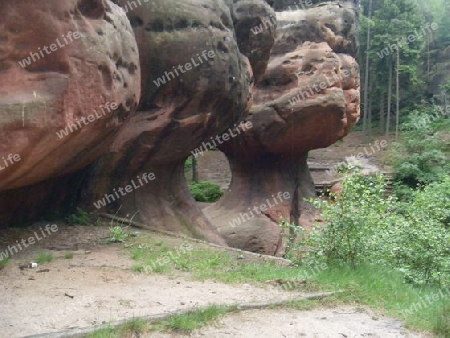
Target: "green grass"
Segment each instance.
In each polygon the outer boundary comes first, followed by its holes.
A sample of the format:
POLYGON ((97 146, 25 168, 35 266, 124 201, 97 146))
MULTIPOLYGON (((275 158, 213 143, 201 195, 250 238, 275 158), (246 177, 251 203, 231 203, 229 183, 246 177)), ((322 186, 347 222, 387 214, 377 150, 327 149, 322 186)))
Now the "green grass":
POLYGON ((263 285, 265 281, 277 279, 288 281, 302 280, 306 279, 308 283, 297 286, 303 291, 315 292, 320 291, 345 290, 345 292, 321 301, 310 301, 290 304, 290 308, 309 309, 315 306, 343 304, 359 304, 369 306, 385 315, 404 320, 407 327, 420 330, 439 332, 446 332, 448 338, 450 299, 450 287, 446 298, 441 296, 439 300, 426 305, 416 311, 413 307, 424 302, 429 297, 437 296, 439 288, 430 286, 419 288, 405 283, 402 274, 386 267, 372 266, 363 266, 353 269, 347 266, 328 266, 324 263, 309 267, 278 267, 273 262, 259 263, 251 263, 243 259, 238 259, 238 253, 222 252, 210 249, 185 249, 186 244, 170 249, 169 245, 164 242, 148 241, 143 244, 142 239, 129 247, 130 256, 138 263, 132 269, 137 272, 150 273, 173 273, 177 271, 184 271, 189 272, 193 279, 202 280, 208 279, 231 284, 248 283, 263 285))
POLYGON ((0 268, 4 268, 2 267, 6 266, 10 259, 9 257, 5 257, 1 259, 0 260, 0 268))
POLYGON ((117 338, 121 337, 116 333, 116 330, 112 327, 106 327, 108 328, 101 329, 94 332, 88 335, 87 334, 87 338, 117 338))
POLYGON ((337 295, 336 299, 345 303, 357 303, 367 305, 382 312, 383 314, 404 320, 407 327, 422 330, 439 332, 445 324, 445 318, 449 325, 449 316, 445 317, 444 311, 445 307, 450 305, 450 293, 445 297, 441 297, 436 301, 426 301, 440 294, 438 288, 430 286, 419 288, 405 283, 402 275, 395 271, 382 267, 364 266, 353 269, 343 266, 334 266, 315 276, 320 286, 325 289, 346 289, 345 293, 337 295), (443 323, 437 322, 440 317, 443 323))
POLYGON ((184 333, 188 333, 196 329, 198 329, 210 323, 219 318, 228 312, 228 308, 216 305, 212 305, 207 307, 198 309, 195 311, 190 313, 175 315, 171 317, 165 321, 161 322, 157 327, 161 329, 172 331, 179 331, 184 333))
POLYGON ((35 259, 36 263, 41 264, 49 262, 51 262, 53 259, 54 258, 52 254, 50 253, 41 252, 40 254, 39 252, 35 259))
POLYGON ((87 336, 89 338, 111 338, 134 337, 139 337, 142 333, 149 332, 150 326, 146 321, 142 319, 136 318, 117 328, 112 327, 112 326, 101 329, 96 331, 92 333, 87 336))
POLYGON ((72 252, 69 252, 65 254, 64 257, 66 259, 73 259, 74 255, 72 252))

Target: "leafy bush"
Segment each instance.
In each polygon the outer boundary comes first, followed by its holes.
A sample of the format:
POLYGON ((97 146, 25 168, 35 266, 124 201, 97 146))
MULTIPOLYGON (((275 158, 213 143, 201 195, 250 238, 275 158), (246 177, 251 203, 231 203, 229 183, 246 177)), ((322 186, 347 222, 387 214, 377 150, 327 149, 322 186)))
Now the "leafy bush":
POLYGON ((215 202, 220 199, 223 194, 220 188, 220 186, 214 183, 206 181, 201 181, 197 182, 189 183, 189 190, 192 195, 196 201, 202 202, 206 202, 210 203, 215 202))
POLYGON ((403 270, 410 281, 419 284, 437 282, 446 284, 450 282, 450 178, 448 177, 441 182, 432 183, 423 189, 413 192, 411 203, 399 203, 398 211, 406 221, 399 223, 397 236, 391 240, 396 250, 393 254, 398 266, 403 270))
POLYGON ((121 226, 117 225, 109 228, 110 236, 107 241, 113 243, 119 243, 123 242, 128 238, 131 236, 125 232, 123 228, 121 226))
POLYGON ((305 252, 301 259, 306 262, 310 260, 327 260, 328 265, 334 262, 343 262, 353 267, 363 264, 379 264, 391 266, 402 272, 408 281, 418 284, 433 283, 446 285, 450 283, 450 178, 433 183, 421 190, 413 191, 410 203, 399 202, 395 197, 384 195, 384 180, 381 175, 366 177, 356 174, 345 174, 341 196, 333 202, 322 200, 311 201, 321 212, 326 224, 316 228, 306 237, 302 239, 299 249, 305 252))
POLYGON ((384 180, 381 175, 365 176, 359 175, 356 170, 354 174, 346 174, 342 186, 341 196, 332 203, 325 200, 312 201, 313 205, 322 211, 322 216, 327 223, 326 226, 312 232, 307 240, 309 245, 318 249, 313 255, 323 256, 329 261, 342 261, 353 266, 366 260, 371 251, 375 250, 378 243, 379 230, 386 228, 385 221, 389 214, 392 203, 392 197, 384 198, 384 180))
POLYGON ((77 207, 77 212, 74 214, 70 214, 66 219, 69 225, 79 225, 86 226, 90 224, 90 218, 89 213, 85 211, 79 207, 77 207))
POLYGON ((192 156, 189 156, 186 160, 184 164, 184 169, 185 171, 189 171, 192 170, 193 163, 192 165, 193 160, 192 156))

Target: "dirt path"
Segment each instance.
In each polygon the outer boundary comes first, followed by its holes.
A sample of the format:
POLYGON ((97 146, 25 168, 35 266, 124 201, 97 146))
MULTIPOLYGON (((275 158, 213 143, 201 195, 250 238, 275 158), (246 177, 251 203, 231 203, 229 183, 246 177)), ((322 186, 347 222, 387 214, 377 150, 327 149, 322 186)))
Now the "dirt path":
MULTIPOLYGON (((108 227, 65 227, 60 225, 57 233, 14 255, 4 269, 0 270, 0 303, 2 307, 0 318, 0 337, 22 337, 35 334, 54 332, 76 327, 85 327, 125 319, 211 304, 227 304, 287 299, 302 295, 302 292, 286 292, 271 285, 260 287, 247 284, 231 285, 209 281, 193 281, 188 273, 178 272, 168 275, 148 275, 133 273, 130 268, 135 263, 123 249, 123 244, 101 245, 108 233, 108 227), (36 269, 19 269, 19 265, 31 261, 42 249, 52 253, 55 259, 51 262, 41 265, 36 269), (64 259, 67 252, 74 252, 73 259, 64 259)), ((253 337, 259 334, 270 337, 408 337, 399 322, 388 319, 379 319, 367 313, 355 313, 355 309, 347 308, 307 311, 280 310, 268 311, 248 311, 226 316, 212 325, 193 333, 191 337, 253 337)), ((5 250, 5 242, 14 243, 18 235, 31 234, 42 224, 28 230, 0 231, 0 249, 5 250)), ((176 247, 176 239, 144 231, 141 235, 162 238, 176 247)), ((177 337, 181 335, 157 332, 148 336, 152 337, 177 337)), ((409 337, 422 337, 410 333, 409 337)))
MULTIPOLYGON (((190 337, 213 337, 217 338, 234 337, 246 338, 251 337, 291 338, 295 337, 318 338, 350 338, 369 337, 374 338, 423 337, 409 332, 403 328, 400 322, 392 319, 379 317, 366 310, 350 307, 341 307, 334 309, 319 309, 308 311, 280 310, 270 310, 252 311, 230 315, 217 322, 213 326, 194 332, 190 337)), ((170 335, 160 335, 156 334, 148 337, 175 337, 170 335)))

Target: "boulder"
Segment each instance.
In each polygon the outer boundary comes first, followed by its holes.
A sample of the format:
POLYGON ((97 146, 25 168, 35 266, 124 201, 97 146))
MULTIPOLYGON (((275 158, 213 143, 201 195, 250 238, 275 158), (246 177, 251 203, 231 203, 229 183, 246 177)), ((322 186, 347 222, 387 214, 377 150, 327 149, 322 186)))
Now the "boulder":
MULTIPOLYGON (((6 161, 0 161, 0 216, 4 225, 14 220, 19 222, 28 218, 33 219, 44 211, 43 201, 54 201, 62 198, 56 197, 53 188, 59 181, 87 166, 108 150, 118 131, 134 113, 140 98, 140 69, 137 45, 129 22, 118 6, 106 0, 69 0, 38 2, 20 0, 0 3, 0 75, 2 79, 0 86, 0 158, 6 161)), ((67 186, 64 193, 72 195, 67 186)))
POLYGON ((266 42, 267 33, 251 40, 252 50, 241 50, 245 34, 243 30, 258 18, 272 14, 271 8, 263 1, 252 1, 252 7, 245 1, 228 2, 208 0, 183 1, 175 0, 154 0, 132 9, 127 8, 129 1, 117 1, 126 12, 135 32, 141 59, 142 78, 141 93, 142 98, 136 115, 121 129, 109 151, 104 154, 90 170, 89 179, 83 193, 83 202, 88 208, 93 202, 101 200, 120 187, 124 187, 145 173, 154 173, 155 179, 144 185, 102 207, 101 211, 132 218, 153 228, 182 233, 221 244, 225 243, 191 197, 184 176, 184 161, 204 141, 210 140, 233 125, 252 106, 252 90, 254 79, 252 65, 262 74, 266 68, 274 35, 266 42))
POLYGON ((335 1, 304 8, 291 8, 287 5, 280 6, 279 1, 272 4, 277 10, 277 31, 267 70, 255 87, 252 109, 241 120, 253 126, 218 147, 227 155, 232 173, 232 179, 229 189, 219 203, 204 209, 205 213, 230 246, 261 253, 283 255, 286 229, 280 229, 279 223, 282 218, 296 225, 311 224, 306 213, 315 214, 303 199, 315 196, 315 189, 306 162, 309 150, 327 147, 346 135, 359 118, 359 67, 354 57, 358 47, 355 35, 357 28, 357 7, 353 1, 335 1))

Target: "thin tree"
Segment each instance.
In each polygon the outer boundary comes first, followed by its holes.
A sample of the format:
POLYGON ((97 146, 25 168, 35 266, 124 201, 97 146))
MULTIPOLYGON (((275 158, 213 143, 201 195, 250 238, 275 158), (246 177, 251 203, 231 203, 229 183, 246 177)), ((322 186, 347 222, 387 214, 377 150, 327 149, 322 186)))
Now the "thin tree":
POLYGON ((390 136, 389 135, 390 129, 391 111, 392 91, 393 64, 392 59, 393 58, 389 57, 389 71, 388 90, 388 100, 387 107, 386 126, 386 137, 390 136))
POLYGON ((368 110, 369 106, 368 102, 369 92, 369 64, 370 58, 369 60, 369 55, 371 36, 371 29, 372 7, 372 0, 369 0, 368 24, 367 34, 366 49, 365 69, 364 90, 364 101, 363 124, 363 131, 367 136, 367 130, 368 122, 367 124, 368 116, 368 110))
POLYGON ((192 160, 192 181, 194 182, 198 182, 199 179, 198 178, 197 161, 195 156, 191 156, 192 160))
POLYGON ((398 48, 397 52, 397 56, 396 61, 397 59, 396 66, 396 122, 395 139, 397 142, 398 138, 399 120, 400 116, 399 103, 399 86, 400 88, 399 79, 399 72, 400 62, 400 58, 399 53, 400 55, 400 51, 398 48))
POLYGON ((385 94, 383 90, 382 89, 380 96, 381 94, 380 105, 379 117, 380 121, 379 129, 379 133, 381 136, 384 132, 385 124, 385 94))

